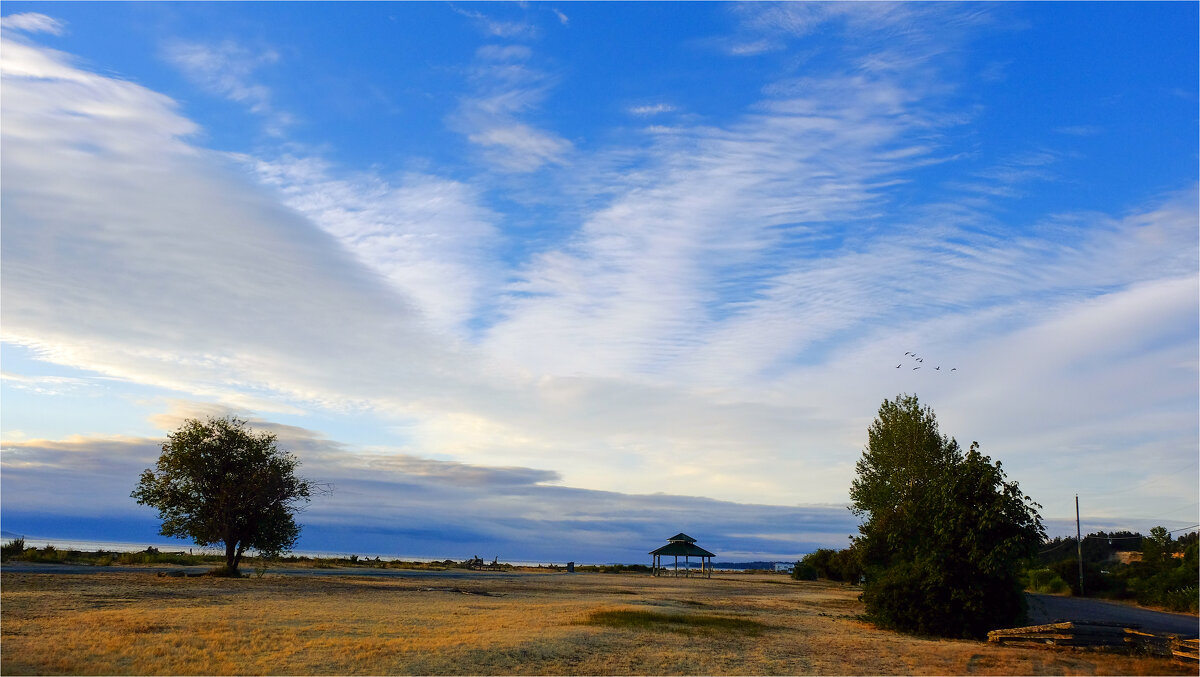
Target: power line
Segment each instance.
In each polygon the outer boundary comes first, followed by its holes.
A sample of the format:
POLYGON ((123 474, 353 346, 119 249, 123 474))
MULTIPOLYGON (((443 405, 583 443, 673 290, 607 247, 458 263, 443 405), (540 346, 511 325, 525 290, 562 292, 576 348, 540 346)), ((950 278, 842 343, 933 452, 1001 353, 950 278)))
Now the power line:
POLYGON ((1071 544, 1071 540, 1068 539, 1063 541, 1057 545, 1052 547, 1041 551, 1037 554, 1043 554, 1048 553, 1063 547, 1071 544))
MULTIPOLYGON (((1126 536, 1102 536, 1094 534, 1090 534, 1082 537, 1082 540, 1106 540, 1110 541, 1127 540, 1142 540, 1150 537, 1144 535, 1126 536)), ((1039 552, 1041 554, 1053 551, 1067 545, 1073 544, 1074 540, 1068 536, 1064 538, 1059 544, 1039 552)), ((1200 524, 1191 525, 1191 526, 1169 531, 1166 533, 1176 533, 1182 531, 1189 531, 1195 529, 1200 528, 1200 524)))

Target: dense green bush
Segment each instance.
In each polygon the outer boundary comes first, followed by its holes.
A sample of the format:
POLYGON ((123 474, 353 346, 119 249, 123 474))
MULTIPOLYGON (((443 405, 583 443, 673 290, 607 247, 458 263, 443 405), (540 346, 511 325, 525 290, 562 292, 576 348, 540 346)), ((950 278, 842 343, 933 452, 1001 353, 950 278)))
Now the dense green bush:
POLYGON ((796 562, 791 573, 791 577, 796 580, 814 581, 818 579, 818 570, 803 560, 796 562))
POLYGON ((818 577, 833 581, 843 581, 857 583, 863 572, 858 551, 852 547, 837 551, 823 548, 808 554, 802 558, 801 562, 811 567, 815 570, 818 577))
POLYGON ((1006 576, 988 577, 978 573, 973 577, 964 577, 961 569, 943 566, 939 557, 899 562, 878 572, 864 589, 862 598, 873 620, 883 627, 923 635, 960 638, 979 638, 998 625, 996 619, 1020 619, 1025 613, 1024 599, 1017 581, 1006 576))
POLYGON ((1126 580, 1130 592, 1139 604, 1166 608, 1175 611, 1196 613, 1198 605, 1197 592, 1200 587, 1200 574, 1194 566, 1188 566, 1185 560, 1174 560, 1180 563, 1176 566, 1130 566, 1126 580))
POLYGON ((1061 576, 1048 568, 1030 570, 1026 574, 1025 587, 1035 592, 1047 594, 1061 594, 1069 591, 1070 587, 1061 576))
POLYGON ((1000 464, 979 452, 976 442, 965 453, 954 439, 940 434, 932 408, 922 407, 915 396, 899 396, 883 403, 868 433, 868 444, 856 466, 856 477, 851 486, 852 510, 865 519, 852 549, 866 572, 863 599, 869 616, 882 626, 913 633, 955 637, 984 637, 989 629, 1019 625, 1024 618, 1023 565, 1037 553, 1045 535, 1035 503, 1013 482, 1007 481, 1000 464))
MULTIPOLYGON (((1083 593, 1087 596, 1100 596, 1106 594, 1118 594, 1125 584, 1116 577, 1103 574, 1101 565, 1085 561, 1083 569, 1083 593)), ((1079 567, 1078 559, 1072 558, 1064 558, 1053 563, 1047 568, 1058 576, 1069 586, 1072 596, 1080 596, 1079 567)))
POLYGON ((836 555, 836 551, 832 549, 822 548, 803 556, 800 562, 809 567, 815 572, 818 577, 833 580, 841 580, 840 572, 834 565, 834 558, 836 555))

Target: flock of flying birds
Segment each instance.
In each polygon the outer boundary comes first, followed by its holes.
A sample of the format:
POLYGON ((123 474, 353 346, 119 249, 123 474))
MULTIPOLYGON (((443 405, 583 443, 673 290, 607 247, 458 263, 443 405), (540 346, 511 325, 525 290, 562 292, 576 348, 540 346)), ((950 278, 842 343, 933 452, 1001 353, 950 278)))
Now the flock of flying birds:
MULTIPOLYGON (((920 357, 915 353, 911 352, 905 352, 904 355, 913 359, 918 365, 911 368, 915 370, 921 369, 924 365, 924 358, 920 357)), ((933 368, 934 371, 941 371, 941 364, 933 368)), ((956 367, 947 370, 950 372, 958 371, 956 367)), ((903 366, 903 361, 902 363, 896 365, 897 370, 903 366)))

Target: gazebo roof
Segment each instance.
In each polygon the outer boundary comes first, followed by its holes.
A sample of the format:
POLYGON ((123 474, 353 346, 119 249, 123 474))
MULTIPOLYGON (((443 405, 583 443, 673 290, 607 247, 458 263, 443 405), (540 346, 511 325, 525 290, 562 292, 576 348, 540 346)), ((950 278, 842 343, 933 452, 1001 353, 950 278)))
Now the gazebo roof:
POLYGON ((673 540, 670 543, 648 553, 652 555, 715 557, 714 553, 708 551, 695 545, 694 542, 679 541, 673 540))
POLYGON ((681 532, 667 540, 670 542, 680 542, 695 543, 697 540, 681 532))

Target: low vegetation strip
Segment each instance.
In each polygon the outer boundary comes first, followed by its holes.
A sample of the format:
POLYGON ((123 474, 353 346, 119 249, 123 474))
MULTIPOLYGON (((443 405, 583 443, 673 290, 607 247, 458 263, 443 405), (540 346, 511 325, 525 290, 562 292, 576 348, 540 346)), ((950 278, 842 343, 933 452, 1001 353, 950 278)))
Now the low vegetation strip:
POLYGON ((682 633, 703 632, 737 633, 752 636, 761 635, 768 626, 760 622, 745 618, 702 614, 684 614, 632 609, 618 609, 614 610, 601 610, 591 613, 585 623, 591 625, 648 630, 663 630, 682 633))

